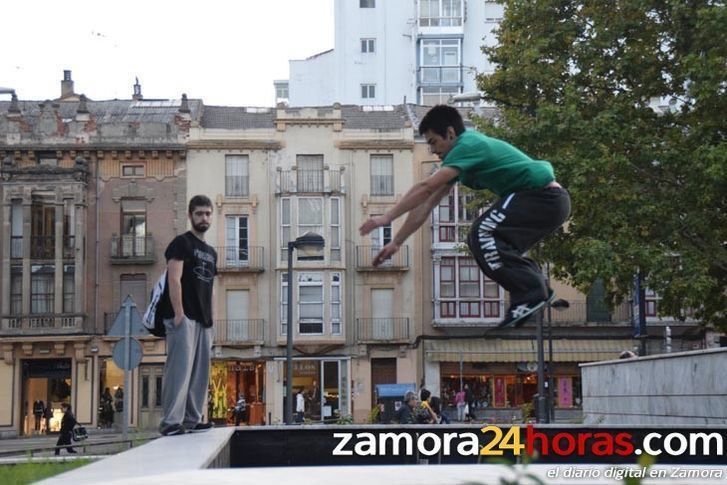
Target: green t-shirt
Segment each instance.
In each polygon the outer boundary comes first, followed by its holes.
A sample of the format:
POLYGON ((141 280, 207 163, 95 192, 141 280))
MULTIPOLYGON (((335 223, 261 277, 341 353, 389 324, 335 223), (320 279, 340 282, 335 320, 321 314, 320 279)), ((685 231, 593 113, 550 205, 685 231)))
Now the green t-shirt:
POLYGON ((555 180, 554 172, 551 164, 546 161, 534 160, 516 148, 504 141, 486 136, 474 130, 467 130, 458 136, 453 147, 445 157, 442 163, 442 167, 452 167, 460 170, 459 175, 451 183, 459 181, 465 186, 476 190, 487 189, 502 197, 514 192, 540 188, 555 180))

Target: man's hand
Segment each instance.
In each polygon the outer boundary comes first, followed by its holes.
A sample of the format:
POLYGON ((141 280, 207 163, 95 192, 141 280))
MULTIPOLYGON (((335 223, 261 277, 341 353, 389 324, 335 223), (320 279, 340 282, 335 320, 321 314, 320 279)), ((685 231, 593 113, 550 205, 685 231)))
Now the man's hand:
POLYGON ((175 314, 175 316, 173 322, 175 326, 176 327, 177 327, 181 324, 182 320, 186 317, 185 316, 183 313, 178 315, 175 314))
POLYGON ((385 261, 391 258, 394 254, 398 252, 400 245, 393 241, 391 241, 383 247, 373 260, 373 266, 376 267, 383 263, 385 261))
POLYGON ((391 219, 385 215, 372 217, 367 220, 360 226, 359 230, 361 236, 365 236, 375 229, 379 227, 385 226, 391 223, 391 219))

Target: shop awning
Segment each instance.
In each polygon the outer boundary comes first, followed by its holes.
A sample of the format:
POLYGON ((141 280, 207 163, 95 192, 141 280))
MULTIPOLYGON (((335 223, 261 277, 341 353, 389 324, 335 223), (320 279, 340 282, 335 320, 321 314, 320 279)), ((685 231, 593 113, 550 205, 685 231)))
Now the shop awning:
MULTIPOLYGON (((456 339, 426 342, 425 347, 426 360, 444 362, 475 362, 514 362, 533 361, 537 360, 536 340, 496 339, 456 339)), ((588 362, 617 359, 622 350, 631 350, 634 346, 634 341, 630 339, 558 339, 553 341, 553 360, 559 362, 588 362)), ((546 360, 548 357, 548 343, 546 338, 544 347, 546 360)))

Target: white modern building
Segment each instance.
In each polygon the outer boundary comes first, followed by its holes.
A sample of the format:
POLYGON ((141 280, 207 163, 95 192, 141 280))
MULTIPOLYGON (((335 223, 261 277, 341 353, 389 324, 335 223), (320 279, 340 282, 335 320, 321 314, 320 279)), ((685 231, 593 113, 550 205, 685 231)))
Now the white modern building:
POLYGON ((334 0, 335 44, 334 49, 313 55, 305 60, 291 60, 288 99, 290 106, 313 106, 330 105, 335 102, 362 105, 392 105, 407 102, 428 105, 446 102, 453 94, 476 91, 475 77, 478 72, 491 72, 493 68, 481 51, 482 45, 494 45, 496 41, 494 31, 503 15, 503 6, 495 2, 482 0, 334 0))

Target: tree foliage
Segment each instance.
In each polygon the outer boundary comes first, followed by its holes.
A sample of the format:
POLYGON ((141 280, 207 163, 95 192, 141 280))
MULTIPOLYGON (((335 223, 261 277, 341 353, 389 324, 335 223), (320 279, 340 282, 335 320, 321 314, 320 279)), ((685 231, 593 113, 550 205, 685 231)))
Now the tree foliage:
POLYGON ((558 276, 567 278, 584 292, 595 279, 603 279, 614 303, 631 293, 635 271, 640 270, 648 286, 661 296, 660 313, 679 316, 684 308, 697 309, 697 317, 727 329, 727 147, 725 143, 727 108, 727 45, 723 34, 727 28, 727 11, 723 1, 695 0, 538 0, 505 0, 505 15, 498 32, 498 46, 482 49, 497 67, 494 73, 477 77, 480 90, 501 109, 496 121, 476 120, 484 131, 508 140, 532 156, 553 162, 557 177, 572 193, 573 211, 567 230, 547 240, 541 254, 556 265, 558 276))

